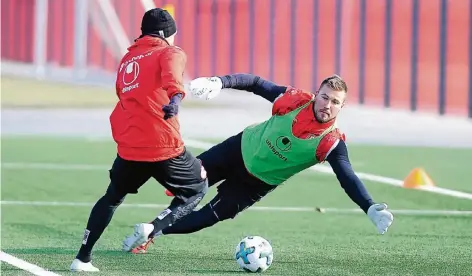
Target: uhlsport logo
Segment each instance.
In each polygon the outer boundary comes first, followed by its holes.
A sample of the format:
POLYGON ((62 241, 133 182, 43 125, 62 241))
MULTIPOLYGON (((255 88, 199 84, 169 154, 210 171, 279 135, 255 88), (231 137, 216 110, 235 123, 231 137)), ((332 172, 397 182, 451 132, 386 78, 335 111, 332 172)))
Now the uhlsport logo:
POLYGON ((123 82, 125 85, 129 85, 133 83, 137 80, 138 77, 140 72, 140 68, 138 62, 134 61, 127 65, 124 73, 123 74, 123 82))
POLYGON ((266 139, 266 143, 274 155, 275 155, 279 158, 284 161, 285 161, 289 160, 281 153, 288 150, 291 148, 291 143, 289 139, 285 137, 280 137, 276 140, 275 145, 268 139, 266 139), (277 149, 277 148, 281 150, 280 151, 278 150, 277 149))
POLYGON ((278 137, 275 144, 276 144, 277 148, 284 152, 290 150, 292 145, 292 144, 289 138, 284 136, 279 136, 281 137, 278 137))

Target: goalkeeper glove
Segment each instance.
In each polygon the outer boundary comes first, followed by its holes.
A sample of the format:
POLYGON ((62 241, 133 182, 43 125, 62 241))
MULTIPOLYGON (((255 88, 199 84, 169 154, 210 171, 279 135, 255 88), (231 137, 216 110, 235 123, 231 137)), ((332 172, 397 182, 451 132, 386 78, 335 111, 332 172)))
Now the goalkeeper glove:
POLYGON ((374 224, 378 230, 379 234, 383 234, 387 232, 389 228, 393 221, 393 214, 388 210, 387 209, 387 204, 383 203, 381 204, 374 204, 370 206, 367 212, 367 214, 370 219, 374 224))
POLYGON ((206 100, 209 100, 217 96, 221 91, 223 87, 222 82, 220 78, 215 76, 216 77, 203 77, 197 78, 191 81, 189 85, 189 91, 191 92, 192 96, 198 98, 202 98, 206 100))

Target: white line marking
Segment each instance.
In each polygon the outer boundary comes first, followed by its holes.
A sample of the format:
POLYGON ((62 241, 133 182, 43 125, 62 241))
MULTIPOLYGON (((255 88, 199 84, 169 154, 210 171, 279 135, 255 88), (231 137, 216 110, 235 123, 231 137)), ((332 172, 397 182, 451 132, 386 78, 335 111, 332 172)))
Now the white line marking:
POLYGON ((52 170, 109 170, 112 166, 97 165, 75 164, 68 164, 46 163, 22 163, 8 162, 6 163, 2 163, 2 168, 7 169, 29 169, 52 170))
MULTIPOLYGON (((332 213, 361 214, 365 214, 360 208, 345 209, 341 208, 299 207, 286 207, 264 206, 252 206, 246 210, 254 211, 277 212, 319 212, 319 208, 326 212, 332 213)), ((1 205, 26 206, 38 206, 61 207, 92 207, 95 203, 87 202, 61 202, 53 201, 55 202, 41 201, 0 201, 1 205)), ((467 216, 472 215, 472 211, 452 210, 412 210, 400 209, 398 210, 392 209, 391 212, 395 214, 414 215, 448 215, 467 216)), ((167 208, 168 204, 134 204, 130 203, 128 204, 124 203, 119 207, 136 208, 148 208, 152 209, 163 208, 167 208)), ((201 208, 203 206, 199 205, 197 209, 201 208)))
POLYGON ((25 271, 27 271, 35 275, 40 276, 60 276, 60 274, 53 273, 33 264, 27 262, 23 260, 8 254, 2 251, 0 251, 0 260, 25 271))
MULTIPOLYGON (((77 207, 91 207, 96 203, 86 202, 68 202, 46 201, 6 201, 2 200, 4 201, 0 201, 1 205, 7 205, 40 206, 53 206, 64 207, 68 206, 77 207)), ((163 208, 168 207, 168 205, 162 204, 128 204, 124 203, 119 206, 123 207, 146 208, 163 208)))
MULTIPOLYGON (((440 215, 449 216, 472 216, 472 211, 456 210, 419 210, 397 209, 391 209, 390 211, 395 215, 401 214, 406 215, 423 215, 442 216, 440 215)), ((332 213, 349 214, 356 213, 365 214, 361 209, 354 209, 332 208, 320 208, 316 208, 318 212, 325 213, 325 212, 332 213)))
MULTIPOLYGON (((53 170, 108 170, 112 166, 98 165, 72 164, 39 163, 20 163, 8 162, 6 163, 2 163, 2 168, 9 169, 23 169, 27 168, 30 169, 53 170)), ((398 187, 403 187, 403 181, 398 179, 390 178, 362 172, 356 172, 356 175, 362 180, 366 180, 398 187)), ((454 190, 437 187, 421 186, 415 189, 431 192, 438 194, 451 196, 453 197, 472 200, 472 194, 454 190)), ((205 149, 211 148, 215 144, 188 139, 185 140, 186 145, 196 148, 205 149)), ((327 174, 334 175, 334 173, 329 166, 319 164, 308 168, 311 170, 327 174)))

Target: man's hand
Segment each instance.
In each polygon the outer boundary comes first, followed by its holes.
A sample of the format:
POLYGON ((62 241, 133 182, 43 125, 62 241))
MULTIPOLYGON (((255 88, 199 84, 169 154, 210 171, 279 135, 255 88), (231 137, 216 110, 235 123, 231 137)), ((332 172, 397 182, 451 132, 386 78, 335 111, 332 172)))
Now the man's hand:
POLYGON ((202 98, 206 100, 209 100, 215 97, 219 94, 223 87, 222 80, 218 77, 202 77, 194 79, 190 82, 189 86, 189 90, 192 95, 197 98, 202 98))
POLYGON ((380 204, 374 204, 370 206, 367 212, 367 215, 377 228, 379 234, 383 234, 387 232, 390 225, 392 224, 393 220, 393 214, 389 211, 387 209, 388 206, 384 203, 380 204))
POLYGON ((172 117, 177 115, 179 110, 179 105, 181 101, 182 97, 182 95, 180 94, 176 94, 176 95, 172 97, 169 104, 168 105, 164 105, 162 109, 163 110, 165 114, 164 116, 164 120, 166 120, 172 117))
POLYGON ((164 105, 162 109, 163 110, 165 114, 164 116, 164 120, 166 120, 177 115, 178 113, 179 106, 175 104, 171 103, 167 105, 164 105))

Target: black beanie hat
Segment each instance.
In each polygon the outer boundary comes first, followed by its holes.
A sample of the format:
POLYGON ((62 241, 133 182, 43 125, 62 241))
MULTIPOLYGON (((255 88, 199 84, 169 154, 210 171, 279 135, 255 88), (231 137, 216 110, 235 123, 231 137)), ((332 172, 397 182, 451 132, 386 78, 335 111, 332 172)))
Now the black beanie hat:
POLYGON ((162 37, 167 38, 176 33, 177 30, 175 21, 172 17, 167 10, 164 10, 159 8, 155 8, 147 11, 143 16, 141 26, 142 35, 157 35, 162 37))

